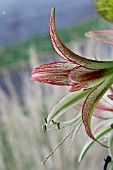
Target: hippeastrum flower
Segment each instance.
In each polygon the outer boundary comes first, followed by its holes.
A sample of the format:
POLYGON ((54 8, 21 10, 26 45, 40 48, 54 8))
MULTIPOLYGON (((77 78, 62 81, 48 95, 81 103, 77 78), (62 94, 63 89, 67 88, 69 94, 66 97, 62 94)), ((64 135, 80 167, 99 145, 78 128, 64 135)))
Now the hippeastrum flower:
POLYGON ((69 125, 79 120, 79 124, 81 121, 81 115, 76 118, 73 119, 62 123, 56 122, 56 119, 60 117, 64 112, 73 107, 81 103, 83 103, 81 112, 82 116, 82 121, 85 127, 86 132, 90 138, 94 140, 95 141, 97 141, 92 132, 91 127, 91 119, 94 111, 96 107, 100 100, 113 83, 113 61, 98 61, 90 59, 85 58, 76 54, 66 47, 61 40, 58 35, 56 30, 55 21, 55 8, 53 8, 51 13, 50 20, 49 29, 51 41, 52 44, 54 49, 59 56, 63 58, 67 62, 56 62, 42 65, 36 68, 32 73, 31 79, 35 81, 52 84, 57 85, 70 86, 70 93, 67 94, 64 98, 59 101, 49 114, 47 119, 45 119, 46 123, 44 126, 44 130, 48 129, 49 124, 50 126, 53 122, 53 124, 57 125, 58 128, 61 128, 67 125, 69 125))

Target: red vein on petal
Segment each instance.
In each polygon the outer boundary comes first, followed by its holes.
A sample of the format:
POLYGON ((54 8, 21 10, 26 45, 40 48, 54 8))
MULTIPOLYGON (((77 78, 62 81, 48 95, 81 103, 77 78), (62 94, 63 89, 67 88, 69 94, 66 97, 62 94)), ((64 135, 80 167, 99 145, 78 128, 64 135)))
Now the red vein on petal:
POLYGON ((93 112, 96 107, 96 106, 101 98, 111 85, 113 83, 112 78, 113 80, 113 76, 110 77, 106 80, 101 83, 93 90, 92 91, 87 97, 84 103, 82 110, 82 117, 83 123, 85 127, 86 132, 90 138, 91 138, 95 141, 96 141, 102 145, 104 145, 99 142, 99 141, 96 140, 91 131, 91 129, 90 125, 91 119, 93 112))
POLYGON ((49 31, 52 45, 55 50, 57 54, 66 60, 70 61, 77 64, 87 68, 96 69, 106 68, 113 67, 113 63, 110 62, 112 61, 97 61, 89 59, 84 58, 76 54, 69 49, 63 44, 58 35, 56 31, 55 22, 55 8, 53 8, 51 14, 50 18, 49 31))

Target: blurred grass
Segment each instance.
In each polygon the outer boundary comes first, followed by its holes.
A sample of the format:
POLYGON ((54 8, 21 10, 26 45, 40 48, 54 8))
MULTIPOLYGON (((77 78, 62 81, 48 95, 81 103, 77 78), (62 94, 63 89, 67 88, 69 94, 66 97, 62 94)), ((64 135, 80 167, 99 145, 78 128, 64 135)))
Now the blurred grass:
MULTIPOLYGON (((44 33, 46 34, 37 35, 28 40, 18 43, 10 45, 5 47, 1 47, 0 50, 0 68, 2 67, 6 67, 11 64, 15 64, 21 61, 27 61, 29 58, 28 50, 31 45, 35 46, 37 50, 38 53, 51 52, 53 52, 53 49, 51 45, 50 38, 48 33, 44 33)), ((70 41, 84 39, 84 33, 93 29, 104 29, 109 28, 109 26, 107 22, 96 17, 84 22, 78 25, 77 25, 64 29, 58 31, 59 35, 63 41, 65 43, 69 43, 70 41)))
POLYGON ((16 168, 14 157, 13 153, 12 152, 11 145, 10 147, 8 136, 6 127, 1 120, 0 125, 0 138, 2 143, 2 147, 0 147, 1 149, 1 153, 3 157, 3 159, 5 163, 5 169, 8 170, 15 170, 16 168))
MULTIPOLYGON (((79 133, 75 134, 75 139, 72 144, 70 139, 68 139, 68 142, 64 142, 62 146, 51 156, 44 166, 40 165, 43 160, 52 150, 69 132, 73 127, 66 128, 55 131, 49 131, 45 134, 42 130, 42 126, 45 122, 44 123, 44 118, 48 115, 52 107, 66 94, 69 89, 66 87, 51 86, 47 84, 43 85, 29 80, 30 70, 21 69, 21 64, 18 71, 20 76, 15 72, 15 77, 19 79, 22 83, 18 90, 14 87, 17 87, 18 80, 12 81, 11 76, 12 72, 7 69, 5 71, 1 72, 2 76, 2 80, 4 80, 4 84, 7 85, 8 91, 9 93, 6 92, 4 88, 0 88, 0 105, 1 103, 0 112, 0 170, 63 170, 69 170, 67 169, 76 170, 95 170, 95 165, 97 169, 102 169, 103 163, 104 155, 106 155, 106 149, 100 146, 95 144, 91 150, 88 153, 80 165, 78 163, 78 157, 83 146, 87 138, 83 127, 81 127, 79 133), (20 105, 20 100, 22 100, 24 104, 20 105), (70 149, 71 153, 69 154, 70 149)), ((36 47, 31 46, 30 50, 28 50, 30 58, 30 61, 29 61, 31 69, 40 64, 38 60, 37 54, 36 47)), ((76 109, 73 113, 69 110, 67 113, 62 116, 63 120, 68 120, 76 115, 76 109)), ((92 53, 92 48, 96 51, 93 44, 90 42, 88 46, 85 50, 86 55, 91 51, 92 53)), ((104 53, 103 48, 101 51, 102 55, 104 53)), ((110 56, 113 56, 113 50, 110 56)))

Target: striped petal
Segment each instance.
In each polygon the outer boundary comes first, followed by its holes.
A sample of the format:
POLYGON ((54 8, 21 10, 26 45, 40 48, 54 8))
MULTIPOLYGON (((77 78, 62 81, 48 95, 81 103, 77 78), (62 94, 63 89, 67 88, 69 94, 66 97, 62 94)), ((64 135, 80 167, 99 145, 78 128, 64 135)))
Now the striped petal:
POLYGON ((101 69, 106 68, 113 67, 113 62, 109 61, 97 61, 84 58, 76 54, 69 49, 63 44, 58 35, 56 31, 55 20, 55 8, 53 8, 51 13, 50 20, 49 28, 50 34, 51 42, 57 54, 64 59, 70 61, 87 68, 96 69, 101 69))
POLYGON ((95 142, 96 140, 92 133, 90 125, 93 112, 95 108, 99 101, 107 90, 109 89, 113 82, 113 76, 110 76, 109 78, 104 81, 104 82, 100 84, 93 90, 92 91, 87 97, 84 103, 82 110, 82 117, 83 123, 85 127, 86 132, 90 138, 92 138, 95 142))
POLYGON ((111 75, 113 71, 113 69, 107 69, 109 68, 94 70, 88 69, 81 66, 77 66, 70 72, 69 77, 69 79, 73 82, 72 87, 70 91, 74 91, 79 90, 82 88, 90 88, 95 86, 102 82, 104 80, 106 80, 104 79, 110 76, 108 75, 111 75))
POLYGON ((40 66, 35 69, 32 73, 31 79, 35 81, 46 83, 57 85, 65 85, 70 86, 72 84, 68 78, 68 75, 70 72, 75 66, 75 64, 68 63, 64 62, 53 62, 55 63, 45 64, 40 66))
POLYGON ((85 35, 88 37, 90 37, 103 42, 105 43, 113 46, 113 30, 94 30, 96 31, 91 31, 86 33, 85 35))

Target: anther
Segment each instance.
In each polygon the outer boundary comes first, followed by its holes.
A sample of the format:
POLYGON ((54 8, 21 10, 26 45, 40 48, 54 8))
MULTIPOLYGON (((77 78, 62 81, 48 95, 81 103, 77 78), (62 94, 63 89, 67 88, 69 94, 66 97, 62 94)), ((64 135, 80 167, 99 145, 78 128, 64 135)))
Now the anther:
POLYGON ((46 124, 47 122, 47 118, 44 118, 45 122, 46 124))
POLYGON ((60 129, 60 122, 56 122, 53 120, 52 119, 52 123, 56 125, 57 125, 58 129, 60 129))
POLYGON ((57 123, 58 129, 60 129, 60 123, 57 123))
POLYGON ((44 132, 46 132, 47 128, 45 123, 42 128, 43 128, 44 132))

